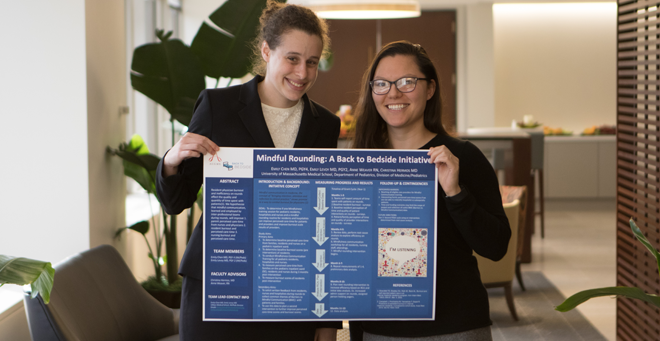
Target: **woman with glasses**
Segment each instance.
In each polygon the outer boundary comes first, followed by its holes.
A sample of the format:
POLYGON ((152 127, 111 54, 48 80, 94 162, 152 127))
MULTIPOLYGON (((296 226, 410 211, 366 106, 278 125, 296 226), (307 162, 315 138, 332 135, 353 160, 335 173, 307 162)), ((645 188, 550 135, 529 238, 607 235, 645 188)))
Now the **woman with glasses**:
POLYGON ((435 321, 374 321, 352 322, 350 327, 352 340, 379 341, 420 340, 434 341, 447 340, 492 340, 490 328, 489 307, 487 293, 482 283, 473 251, 496 262, 505 255, 511 233, 502 205, 497 178, 491 165, 478 148, 469 142, 452 137, 445 131, 441 121, 442 102, 440 95, 440 85, 435 67, 424 49, 419 45, 404 41, 389 43, 379 52, 363 77, 361 92, 356 110, 356 129, 353 148, 427 149, 430 161, 435 164, 438 172, 437 243, 435 321))
MULTIPOLYGON (((157 193, 167 213, 177 214, 194 204, 203 179, 203 161, 200 156, 210 153, 214 154, 222 147, 328 148, 336 148, 340 125, 339 118, 326 109, 310 100, 305 94, 316 81, 319 61, 329 45, 326 23, 305 7, 280 3, 270 0, 261 15, 259 35, 255 43, 255 77, 245 84, 223 89, 207 89, 200 93, 188 131, 164 156, 157 170, 157 193)), ((289 322, 202 322, 202 268, 203 242, 202 219, 200 219, 185 250, 179 271, 183 278, 180 318, 180 336, 182 341, 231 340, 331 341, 336 339, 336 329, 341 327, 341 323, 289 322)))

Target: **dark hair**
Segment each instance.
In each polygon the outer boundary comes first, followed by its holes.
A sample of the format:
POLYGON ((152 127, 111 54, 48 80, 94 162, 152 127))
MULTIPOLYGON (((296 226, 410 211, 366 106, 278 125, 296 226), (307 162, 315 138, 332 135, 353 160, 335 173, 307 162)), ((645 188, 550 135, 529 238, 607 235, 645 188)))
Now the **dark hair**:
POLYGON ((400 55, 412 56, 424 77, 435 81, 436 86, 433 96, 426 103, 424 114, 424 126, 431 132, 442 135, 448 135, 443 126, 441 118, 442 110, 442 101, 440 93, 440 84, 435 66, 424 49, 418 44, 414 44, 408 41, 397 41, 388 44, 381 49, 363 76, 360 95, 355 111, 356 127, 352 148, 389 148, 387 125, 378 112, 373 100, 370 84, 373 79, 376 69, 380 61, 385 57, 400 55))
POLYGON ((274 50, 279 46, 282 35, 292 30, 299 30, 311 35, 316 35, 321 39, 323 46, 323 56, 327 55, 329 50, 330 40, 328 33, 328 27, 327 23, 308 8, 296 5, 283 3, 273 0, 269 0, 261 15, 260 20, 260 27, 258 35, 253 44, 253 74, 265 75, 266 71, 266 63, 263 59, 261 53, 261 48, 264 41, 266 41, 270 49, 274 50))

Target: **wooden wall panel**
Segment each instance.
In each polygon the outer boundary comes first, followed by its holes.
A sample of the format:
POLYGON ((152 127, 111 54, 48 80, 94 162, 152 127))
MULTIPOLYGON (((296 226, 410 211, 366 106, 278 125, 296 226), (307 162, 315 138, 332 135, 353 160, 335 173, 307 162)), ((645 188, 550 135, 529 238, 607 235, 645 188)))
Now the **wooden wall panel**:
MULTIPOLYGON (((356 105, 359 95, 361 81, 364 73, 378 51, 376 41, 378 24, 376 20, 328 20, 330 30, 331 46, 334 56, 334 66, 327 72, 320 71, 316 83, 308 92, 309 97, 334 112, 343 104, 356 105)), ((455 31, 456 11, 424 11, 420 17, 408 19, 381 19, 381 36, 383 45, 396 40, 408 40, 423 46, 435 64, 441 84, 443 104, 442 121, 448 131, 455 131, 456 125, 456 38, 455 31)))
POLYGON ((456 125, 456 17, 456 11, 439 11, 431 12, 423 12, 419 18, 395 19, 383 21, 382 32, 382 39, 383 45, 393 41, 406 40, 419 44, 425 49, 437 69, 443 103, 442 123, 448 131, 455 131, 456 125))
MULTIPOLYGON (((660 282, 655 258, 632 236, 628 222, 631 216, 655 247, 660 246, 660 110, 660 1, 638 0, 619 0, 617 23, 617 220, 617 285, 639 287, 648 293, 660 294, 660 282)), ((660 340, 660 310, 641 301, 620 298, 617 302, 617 340, 660 340)))

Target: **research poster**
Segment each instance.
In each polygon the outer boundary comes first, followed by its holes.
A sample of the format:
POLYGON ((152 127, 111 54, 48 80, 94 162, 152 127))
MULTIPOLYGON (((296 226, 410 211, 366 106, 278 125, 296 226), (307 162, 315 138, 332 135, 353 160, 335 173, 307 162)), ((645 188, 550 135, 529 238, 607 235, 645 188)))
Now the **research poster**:
POLYGON ((431 320, 435 318, 436 210, 436 172, 424 150, 279 149, 223 148, 215 155, 206 155, 204 162, 204 269, 203 277, 204 321, 314 321, 357 320, 431 320))

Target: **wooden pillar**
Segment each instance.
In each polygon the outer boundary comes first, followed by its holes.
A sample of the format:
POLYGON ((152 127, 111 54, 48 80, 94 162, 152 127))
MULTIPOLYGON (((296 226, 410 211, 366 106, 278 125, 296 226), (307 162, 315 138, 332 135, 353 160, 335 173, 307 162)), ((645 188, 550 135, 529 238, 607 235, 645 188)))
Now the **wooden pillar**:
POLYGON ((525 229, 523 248, 523 253, 521 259, 523 263, 531 263, 531 236, 534 231, 534 201, 535 199, 533 178, 531 172, 531 140, 528 136, 527 138, 515 138, 512 140, 513 144, 513 161, 511 167, 505 169, 505 184, 515 186, 527 186, 527 205, 525 223, 524 229, 525 229))

